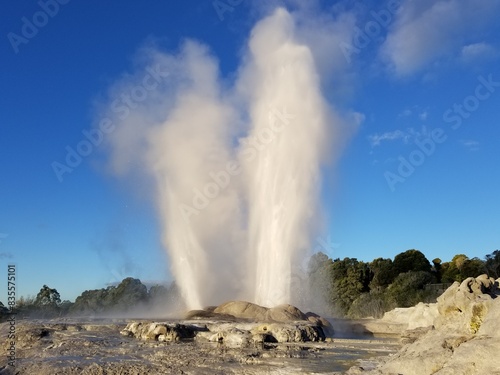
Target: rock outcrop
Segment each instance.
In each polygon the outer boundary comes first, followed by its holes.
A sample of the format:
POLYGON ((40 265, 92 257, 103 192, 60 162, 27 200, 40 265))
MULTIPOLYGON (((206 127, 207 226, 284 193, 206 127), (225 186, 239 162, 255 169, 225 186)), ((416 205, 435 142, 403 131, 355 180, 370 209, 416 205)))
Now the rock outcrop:
POLYGON ((127 325, 120 333, 125 336, 135 337, 144 340, 154 340, 164 342, 170 342, 181 341, 179 340, 194 338, 197 332, 205 330, 207 328, 191 325, 164 323, 156 323, 132 322, 127 325))
POLYGON ((460 283, 456 282, 439 297, 436 304, 418 306, 403 313, 396 311, 387 314, 387 319, 393 317, 410 328, 420 327, 419 331, 413 330, 416 336, 395 355, 391 357, 381 366, 370 374, 439 375, 464 374, 472 375, 493 374, 500 374, 500 361, 497 354, 500 350, 500 335, 498 329, 500 318, 500 292, 498 288, 499 282, 484 275, 474 278, 469 278, 460 283), (410 320, 416 317, 416 323, 410 320), (421 328, 427 326, 426 330, 421 328))
POLYGON ((267 324, 257 323, 215 323, 207 325, 208 331, 200 332, 196 335, 196 341, 203 341, 218 342, 230 347, 247 347, 265 343, 313 342, 324 341, 326 337, 322 328, 316 325, 308 323, 297 324, 283 323, 271 323, 267 324))
POLYGON ((187 313, 185 324, 153 323, 138 322, 130 323, 121 331, 122 335, 135 337, 144 340, 168 341, 167 342, 193 338, 197 341, 217 342, 233 348, 248 347, 266 343, 315 342, 325 340, 326 336, 334 332, 328 321, 313 313, 305 314, 296 307, 286 304, 268 308, 244 301, 231 301, 216 307, 210 307, 203 310, 195 310, 187 313))
POLYGON ((272 323, 299 323, 303 325, 306 323, 313 326, 320 327, 325 335, 329 336, 333 335, 333 328, 328 320, 314 313, 310 312, 304 313, 296 307, 288 304, 284 304, 269 308, 245 301, 230 301, 215 307, 209 307, 202 310, 196 310, 190 311, 185 315, 185 319, 190 320, 204 320, 211 319, 221 321, 272 323))
POLYGON ((380 321, 400 325, 399 329, 410 330, 420 328, 433 326, 435 320, 439 315, 437 304, 428 304, 420 303, 415 306, 410 308, 397 308, 386 313, 380 321))
POLYGON ((493 278, 488 278, 487 275, 482 275, 476 278, 469 277, 460 284, 456 282, 441 295, 437 300, 437 306, 439 315, 434 322, 434 326, 438 329, 449 330, 464 333, 474 334, 478 332, 486 315, 490 309, 492 303, 499 293, 498 284, 493 278))
POLYGON ((213 310, 213 313, 225 316, 232 316, 236 318, 259 322, 284 322, 302 321, 307 320, 307 316, 297 308, 291 305, 287 304, 280 305, 272 308, 268 308, 244 301, 229 301, 217 307, 213 310))
POLYGON ((266 316, 269 309, 265 307, 254 304, 249 302, 241 301, 231 301, 223 304, 215 308, 213 311, 216 314, 229 315, 241 319, 245 319, 253 321, 262 321, 266 316))
POLYGON ((437 304, 420 303, 415 306, 408 308, 396 308, 385 313, 381 319, 363 319, 351 321, 350 324, 354 331, 373 334, 396 335, 402 335, 409 330, 417 330, 421 331, 426 328, 434 326, 434 321, 439 315, 437 304))

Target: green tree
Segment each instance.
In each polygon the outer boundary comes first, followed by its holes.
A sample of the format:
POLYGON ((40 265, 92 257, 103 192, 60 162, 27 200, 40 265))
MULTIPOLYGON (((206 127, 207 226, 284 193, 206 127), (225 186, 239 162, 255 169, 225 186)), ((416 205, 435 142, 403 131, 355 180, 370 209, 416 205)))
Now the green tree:
POLYGON ((485 262, 478 258, 469 259, 465 254, 458 254, 453 257, 452 262, 443 263, 441 272, 442 278, 442 282, 447 283, 455 282, 456 281, 461 282, 469 277, 476 277, 480 275, 488 272, 487 261, 485 262))
POLYGON ((57 307, 61 302, 60 295, 56 289, 53 289, 47 286, 48 285, 43 285, 43 286, 40 291, 37 295, 34 304, 37 306, 46 306, 57 307))
POLYGON ((486 259, 485 265, 486 269, 487 272, 490 277, 494 277, 495 279, 500 277, 500 250, 495 250, 490 254, 486 255, 485 259, 486 259))
POLYGON ((469 277, 476 277, 482 274, 483 274, 487 273, 487 269, 485 263, 480 259, 476 257, 471 259, 466 259, 462 265, 460 272, 461 275, 463 279, 465 279, 469 277))
POLYGON ((461 282, 462 278, 460 274, 460 270, 459 270, 454 262, 446 262, 442 264, 441 271, 441 282, 446 283, 452 283, 456 281, 461 282))
POLYGON ((147 287, 140 282, 140 279, 129 278, 124 279, 118 286, 110 286, 105 289, 92 290, 83 292, 80 296, 76 298, 74 305, 69 309, 73 313, 78 313, 89 314, 107 311, 126 311, 139 305, 147 303, 148 297, 147 287))
POLYGON ((37 295, 34 302, 33 309, 25 309, 21 314, 29 316, 35 314, 40 317, 49 318, 54 317, 60 314, 60 308, 59 306, 61 302, 60 296, 57 290, 49 287, 44 284, 40 291, 37 295))
POLYGON ((369 265, 370 270, 372 274, 372 279, 369 286, 371 290, 380 287, 384 288, 391 284, 397 275, 395 272, 393 263, 391 259, 377 258, 372 261, 369 265))
POLYGON ((115 308, 127 310, 133 307, 143 303, 147 302, 148 296, 147 287, 141 283, 139 279, 128 277, 123 280, 117 287, 110 292, 112 304, 115 308))
POLYGON ((161 285, 155 285, 150 288, 148 292, 148 302, 150 306, 158 306, 175 305, 179 305, 182 299, 177 285, 174 280, 168 287, 161 285))
POLYGON ((420 302, 427 302, 428 298, 433 297, 425 291, 425 285, 427 285, 435 282, 436 280, 432 273, 424 271, 409 271, 405 273, 399 274, 387 290, 387 296, 393 307, 410 307, 415 305, 420 302))
POLYGON ((331 315, 335 313, 334 305, 332 300, 333 280, 333 261, 328 256, 321 252, 311 255, 308 265, 308 284, 307 303, 313 311, 315 311, 331 315))
POLYGON ((67 315, 70 310, 73 304, 72 302, 68 300, 65 300, 61 302, 59 306, 60 311, 60 315, 67 315))
POLYGON ((76 298, 75 303, 71 306, 70 311, 71 313, 82 314, 91 314, 105 311, 112 308, 112 303, 111 298, 109 298, 109 292, 116 287, 110 286, 105 289, 89 290, 84 291, 81 295, 76 298))
POLYGON ((1 301, 0 302, 0 323, 6 321, 8 318, 10 312, 9 308, 5 307, 1 301))
POLYGON ((456 267, 460 272, 463 265, 468 258, 465 254, 458 254, 454 256, 451 262, 455 264, 456 267))
POLYGON ((315 273, 327 263, 332 260, 327 256, 327 255, 322 252, 320 252, 313 254, 310 258, 308 264, 308 273, 311 274, 315 273))
POLYGON ((442 262, 440 258, 436 258, 432 260, 433 265, 432 270, 432 271, 436 277, 437 283, 441 283, 442 275, 442 262))
POLYGON ((31 296, 22 296, 17 300, 16 307, 17 311, 20 316, 28 316, 32 314, 37 308, 35 305, 35 297, 31 296))
POLYGON ((148 292, 148 297, 149 301, 154 303, 156 301, 163 301, 167 299, 169 294, 169 289, 166 287, 162 285, 155 285, 151 287, 150 288, 148 292))
POLYGON ((345 258, 342 260, 336 259, 332 265, 332 273, 333 281, 331 297, 334 304, 339 314, 345 316, 354 300, 355 300, 363 293, 369 291, 370 274, 370 270, 367 263, 361 262, 354 258, 345 258))
POLYGON ((370 291, 369 293, 363 293, 353 302, 348 311, 347 316, 352 319, 358 319, 370 317, 381 318, 385 312, 390 310, 392 306, 388 299, 385 291, 379 288, 370 291))
POLYGON ((431 272, 431 267, 430 263, 427 259, 423 253, 418 250, 411 249, 397 255, 394 259, 393 263, 396 274, 405 273, 411 271, 418 271, 431 272))

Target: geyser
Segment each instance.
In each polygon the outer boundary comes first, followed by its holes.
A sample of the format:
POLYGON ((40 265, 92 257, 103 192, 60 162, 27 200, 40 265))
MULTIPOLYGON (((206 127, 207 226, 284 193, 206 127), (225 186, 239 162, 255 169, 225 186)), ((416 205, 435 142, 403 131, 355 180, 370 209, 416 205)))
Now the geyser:
POLYGON ((325 135, 326 119, 323 101, 311 51, 294 40, 294 24, 288 13, 280 9, 271 17, 264 20, 255 27, 250 42, 251 64, 245 85, 249 91, 250 138, 257 138, 273 126, 282 129, 267 146, 258 151, 256 159, 245 170, 248 204, 248 255, 256 260, 255 300, 257 304, 268 306, 290 302, 290 283, 293 268, 299 261, 298 256, 307 249, 309 242, 309 226, 315 207, 319 174, 319 167, 322 139, 325 135), (289 117, 274 119, 278 126, 269 117, 270 108, 287 109, 289 117))
MULTIPOLYGON (((246 56, 233 83, 223 82, 219 76, 217 63, 207 48, 194 41, 187 41, 177 55, 167 55, 154 48, 146 48, 140 58, 169 73, 168 79, 149 93, 147 99, 135 102, 126 115, 111 103, 106 114, 118 124, 109 139, 112 165, 115 172, 121 173, 133 168, 148 175, 154 183, 157 208, 162 222, 164 247, 168 250, 172 272, 189 309, 195 309, 233 299, 244 299, 267 307, 291 302, 290 282, 293 270, 307 254, 319 188, 321 156, 327 136, 327 128, 338 127, 340 122, 331 115, 322 94, 314 55, 308 44, 298 39, 294 16, 279 7, 273 14, 259 22, 252 31, 246 56)), ((119 95, 143 78, 138 72, 135 77, 124 79, 111 94, 119 95)))

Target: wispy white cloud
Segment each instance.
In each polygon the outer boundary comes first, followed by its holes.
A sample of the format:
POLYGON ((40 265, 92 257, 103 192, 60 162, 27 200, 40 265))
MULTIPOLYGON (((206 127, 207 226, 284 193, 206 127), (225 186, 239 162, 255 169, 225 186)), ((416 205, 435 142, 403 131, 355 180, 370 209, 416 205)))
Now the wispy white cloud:
POLYGON ((397 115, 398 118, 403 118, 410 117, 414 115, 418 116, 419 120, 425 121, 429 115, 428 110, 427 108, 423 109, 420 106, 416 105, 410 108, 406 108, 397 115))
POLYGON ((408 141, 409 134, 400 130, 396 130, 391 132, 387 132, 380 134, 377 133, 368 137, 372 147, 380 146, 382 142, 387 141, 393 141, 402 139, 405 143, 408 141))
POLYGON ((428 129, 427 126, 423 125, 425 126, 421 126, 420 130, 417 130, 413 128, 408 128, 408 133, 410 136, 409 138, 414 140, 415 139, 429 138, 431 135, 431 130, 428 129))
POLYGON ((480 144, 478 141, 472 140, 461 140, 459 141, 467 150, 471 151, 475 151, 479 150, 480 146, 480 144))
POLYGON ((496 21, 496 15, 500 9, 500 2, 496 0, 424 0, 418 1, 404 0, 399 10, 394 26, 390 31, 380 51, 382 59, 392 68, 397 76, 404 76, 412 74, 430 63, 443 57, 459 56, 464 42, 474 40, 480 32, 496 21))
POLYGON ((430 133, 426 126, 422 126, 420 130, 415 129, 410 127, 403 131, 399 129, 397 130, 386 132, 379 134, 378 133, 368 136, 369 141, 372 147, 381 146, 382 142, 401 141, 406 144, 416 140, 431 136, 430 133))
POLYGON ((408 109, 404 109, 400 114, 399 112, 398 117, 408 117, 412 115, 413 113, 413 111, 412 110, 407 108, 408 109))
POLYGON ((499 56, 499 51, 492 45, 485 42, 475 43, 466 45, 462 47, 461 52, 461 59, 467 63, 479 60, 495 58, 495 57, 499 56))

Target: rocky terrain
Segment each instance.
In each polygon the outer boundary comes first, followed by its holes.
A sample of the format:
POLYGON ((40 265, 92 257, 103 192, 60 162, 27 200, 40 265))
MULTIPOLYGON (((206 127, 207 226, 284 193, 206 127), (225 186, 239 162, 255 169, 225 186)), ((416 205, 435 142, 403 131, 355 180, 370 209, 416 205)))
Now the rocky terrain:
MULTIPOLYGON (((332 328, 327 321, 311 313, 304 314, 293 306, 284 305, 269 309, 245 302, 236 301, 203 310, 189 312, 185 319, 176 321, 126 320, 94 319, 90 320, 66 319, 55 321, 18 321, 16 327, 16 367, 9 366, 5 356, 0 357, 0 374, 35 374, 39 375, 70 374, 98 375, 131 374, 326 374, 341 374, 354 365, 374 369, 373 357, 395 353, 399 346, 396 340, 331 338, 332 328)), ((3 323, 0 327, 0 336, 7 337, 10 323, 3 323)), ((1 350, 7 352, 10 344, 6 339, 1 350)))
POLYGON ((391 375, 389 374, 420 375, 434 374, 439 375, 469 375, 500 374, 500 358, 498 354, 500 350, 500 298, 499 281, 483 275, 476 278, 469 278, 460 283, 456 282, 440 296, 435 304, 420 304, 412 308, 404 309, 396 309, 386 314, 379 322, 366 322, 365 326, 367 330, 380 331, 387 328, 393 332, 401 331, 404 345, 396 355, 386 357, 376 370, 366 371, 358 367, 353 368, 347 373, 354 374, 391 375))
MULTIPOLYGON (((56 321, 18 321, 16 327, 16 367, 9 366, 5 355, 0 358, 0 374, 110 374, 330 374, 403 375, 500 374, 500 329, 500 293, 498 282, 483 275, 453 285, 440 296, 436 304, 419 304, 415 307, 390 311, 380 320, 334 321, 333 328, 328 321, 312 313, 304 313, 291 305, 282 305, 269 309, 246 302, 234 301, 219 306, 188 312, 184 319, 164 321, 95 319, 91 320, 63 319, 56 321), (353 339, 345 336, 355 332, 397 334, 390 339, 365 337, 353 339)), ((0 336, 7 337, 10 326, 8 322, 0 325, 0 336)), ((9 351, 9 341, 5 340, 3 346, 4 353, 9 351)))

